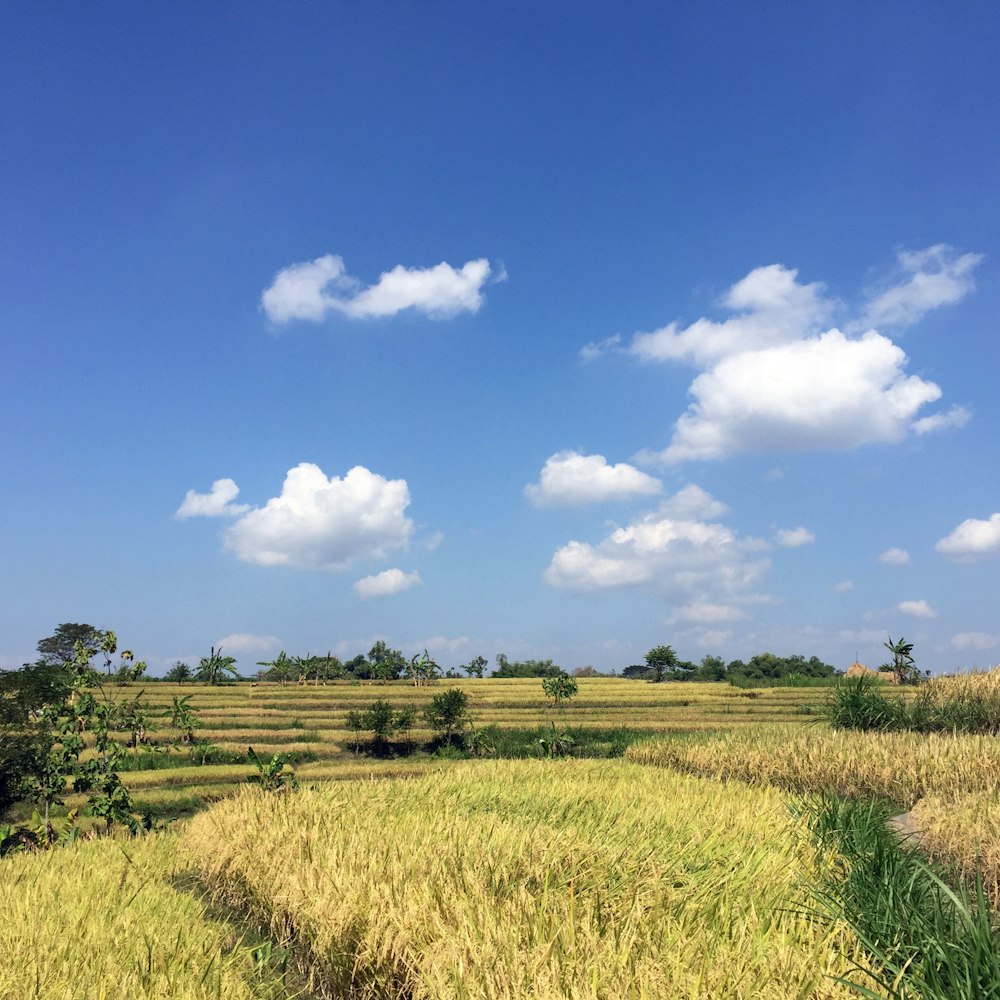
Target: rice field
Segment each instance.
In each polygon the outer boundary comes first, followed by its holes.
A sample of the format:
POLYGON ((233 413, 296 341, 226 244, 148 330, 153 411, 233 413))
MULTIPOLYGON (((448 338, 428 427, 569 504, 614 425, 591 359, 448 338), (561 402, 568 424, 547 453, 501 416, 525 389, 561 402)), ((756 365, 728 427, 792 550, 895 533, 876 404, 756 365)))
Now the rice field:
POLYGON ((831 790, 848 799, 888 799, 905 817, 899 825, 929 857, 971 879, 978 872, 994 905, 1000 908, 1000 742, 994 736, 836 731, 818 726, 723 734, 696 741, 653 740, 632 746, 624 754, 628 760, 677 772, 782 789, 799 794, 831 790))
POLYGON ((11 1000, 279 1000, 285 993, 254 954, 261 941, 220 918, 196 891, 190 864, 177 853, 177 835, 163 833, 137 840, 102 840, 83 842, 35 855, 11 855, 0 863, 0 997, 11 1000))
MULTIPOLYGON (((202 725, 195 735, 226 752, 245 754, 248 744, 262 754, 286 753, 303 755, 309 762, 296 765, 296 774, 302 782, 418 774, 427 770, 428 762, 413 758, 384 761, 358 758, 353 750, 353 735, 347 726, 347 715, 383 698, 398 708, 413 706, 419 713, 411 738, 420 744, 435 735, 423 725, 419 712, 439 693, 455 686, 466 692, 475 728, 534 729, 554 722, 559 728, 610 729, 621 726, 657 733, 725 732, 778 724, 793 725, 807 720, 812 706, 824 699, 824 690, 781 688, 745 691, 723 684, 689 683, 654 684, 617 678, 580 678, 578 696, 557 712, 548 704, 538 679, 486 679, 441 680, 430 686, 415 687, 403 681, 386 684, 333 683, 326 685, 231 684, 218 686, 152 683, 143 688, 142 700, 148 707, 147 738, 168 748, 182 735, 168 724, 171 700, 188 696, 202 725)), ((141 806, 151 808, 157 816, 184 814, 236 791, 254 771, 250 764, 192 764, 188 750, 168 750, 171 764, 186 765, 123 773, 123 779, 141 806)), ((70 796, 68 808, 82 803, 70 796)), ((139 687, 126 689, 131 697, 139 687)))
POLYGON ((864 960, 846 929, 806 919, 794 905, 813 858, 781 795, 772 790, 712 782, 615 761, 472 761, 410 781, 340 785, 269 799, 251 788, 192 819, 181 844, 198 862, 201 876, 223 902, 250 910, 278 940, 292 944, 321 995, 378 998, 515 1000, 561 998, 833 998, 851 995, 829 977, 849 974, 852 959, 864 960))

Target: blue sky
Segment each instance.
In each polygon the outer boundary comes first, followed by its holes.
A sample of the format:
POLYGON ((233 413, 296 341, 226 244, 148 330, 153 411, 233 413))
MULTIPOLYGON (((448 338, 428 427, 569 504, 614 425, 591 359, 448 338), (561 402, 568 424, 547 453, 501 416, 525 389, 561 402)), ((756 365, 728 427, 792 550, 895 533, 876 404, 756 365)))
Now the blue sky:
POLYGON ((0 45, 0 384, 3 388, 0 665, 17 666, 63 620, 111 627, 157 670, 222 644, 246 670, 274 653, 363 652, 380 636, 409 654, 428 647, 445 666, 498 653, 619 669, 666 641, 685 658, 802 652, 837 664, 882 662, 886 635, 914 640, 918 665, 938 671, 1000 662, 1000 479, 995 345, 1000 315, 1000 121, 995 61, 1000 12, 995 4, 578 4, 18 4, 5 10, 0 45))

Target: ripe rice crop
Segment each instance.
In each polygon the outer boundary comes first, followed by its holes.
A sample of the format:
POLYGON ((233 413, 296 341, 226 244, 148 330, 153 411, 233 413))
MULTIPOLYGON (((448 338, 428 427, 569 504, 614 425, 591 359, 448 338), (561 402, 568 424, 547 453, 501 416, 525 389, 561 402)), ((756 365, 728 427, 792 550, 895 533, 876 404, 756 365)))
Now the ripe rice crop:
POLYGON ((176 854, 176 836, 164 834, 135 841, 90 841, 35 855, 16 855, 3 859, 0 881, 0 997, 22 1000, 253 1000, 278 993, 265 990, 257 978, 251 949, 229 925, 211 917, 205 904, 191 892, 178 889, 186 868, 176 854))
POLYGON ((652 740, 634 744, 625 753, 627 759, 637 763, 671 768, 686 773, 774 786, 798 792, 833 790, 848 798, 881 797, 908 808, 926 795, 949 796, 956 793, 995 793, 1000 791, 1000 744, 993 738, 975 735, 858 732, 799 727, 727 734, 703 740, 652 740))
POLYGON ((795 910, 794 901, 813 856, 778 792, 666 774, 616 761, 504 761, 461 764, 413 781, 339 785, 270 798, 251 788, 193 818, 182 842, 221 901, 246 908, 281 940, 291 941, 317 987, 330 995, 386 1000, 525 1000, 649 998, 837 998, 852 995, 829 979, 864 959, 844 926, 816 923, 795 910))
POLYGON ((957 870, 969 881, 979 875, 994 908, 1000 910, 1000 796, 995 792, 989 795, 976 794, 944 796, 929 796, 917 803, 908 816, 908 823, 921 850, 931 857, 957 870))

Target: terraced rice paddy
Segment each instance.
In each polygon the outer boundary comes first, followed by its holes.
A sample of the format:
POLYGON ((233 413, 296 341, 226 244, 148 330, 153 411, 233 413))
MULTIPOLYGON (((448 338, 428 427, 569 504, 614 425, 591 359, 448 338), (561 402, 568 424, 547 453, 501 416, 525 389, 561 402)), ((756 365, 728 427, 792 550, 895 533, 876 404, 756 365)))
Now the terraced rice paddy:
MULTIPOLYGON (((798 725, 809 718, 809 707, 823 701, 824 690, 780 688, 742 691, 725 684, 653 684, 616 678, 580 678, 578 696, 557 713, 548 705, 538 679, 490 680, 438 680, 433 686, 417 687, 404 682, 385 684, 336 683, 325 685, 232 684, 223 686, 148 684, 142 698, 149 707, 149 739, 168 746, 181 735, 170 727, 167 714, 173 698, 188 696, 203 725, 195 734, 222 749, 245 754, 248 744, 260 753, 294 753, 307 755, 310 760, 295 767, 302 782, 424 773, 432 762, 415 758, 380 761, 356 757, 346 715, 352 710, 364 709, 377 699, 389 700, 397 709, 410 705, 419 710, 412 740, 425 743, 434 734, 423 726, 419 712, 435 695, 453 685, 467 693, 475 728, 532 729, 555 722, 560 727, 611 729, 619 726, 659 733, 724 732, 777 724, 798 725)), ((190 764, 187 750, 168 754, 181 766, 131 772, 122 777, 139 802, 162 816, 186 812, 233 792, 254 772, 250 765, 190 764)))

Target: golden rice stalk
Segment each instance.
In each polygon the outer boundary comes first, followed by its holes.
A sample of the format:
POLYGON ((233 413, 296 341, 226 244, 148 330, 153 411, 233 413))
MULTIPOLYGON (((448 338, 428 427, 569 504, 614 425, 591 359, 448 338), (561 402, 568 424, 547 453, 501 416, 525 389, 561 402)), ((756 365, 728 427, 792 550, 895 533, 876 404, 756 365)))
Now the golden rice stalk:
POLYGON ((847 930, 810 921, 795 908, 812 857, 778 792, 714 783, 611 761, 499 761, 461 765, 414 780, 348 784, 272 797, 249 789, 195 817, 182 841, 221 900, 247 908, 281 939, 292 940, 312 971, 314 987, 355 998, 426 1000, 624 1000, 628 998, 839 998, 851 995, 828 977, 846 974, 858 952, 847 930))

